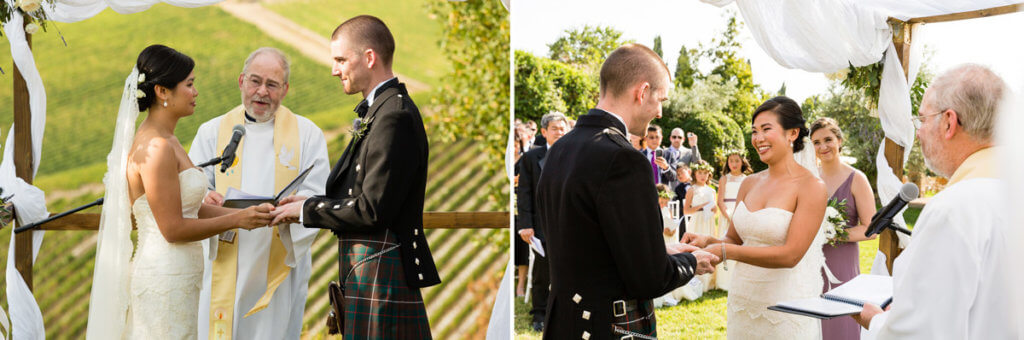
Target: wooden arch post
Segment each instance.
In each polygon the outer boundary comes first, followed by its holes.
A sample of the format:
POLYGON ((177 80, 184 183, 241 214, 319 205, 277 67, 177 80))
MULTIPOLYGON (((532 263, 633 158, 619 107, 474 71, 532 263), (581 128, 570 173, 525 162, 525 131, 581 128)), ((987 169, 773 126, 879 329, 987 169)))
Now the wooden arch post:
MULTIPOLYGON (((26 82, 16 64, 13 67, 13 103, 14 125, 14 148, 13 153, 16 175, 30 185, 33 181, 31 115, 28 90, 26 82)), ((15 234, 12 241, 15 246, 14 262, 16 268, 23 278, 30 290, 33 286, 32 263, 33 245, 31 232, 15 234)), ((31 35, 24 32, 29 48, 31 48, 31 35)), ((28 15, 23 15, 25 26, 30 22, 28 15)))

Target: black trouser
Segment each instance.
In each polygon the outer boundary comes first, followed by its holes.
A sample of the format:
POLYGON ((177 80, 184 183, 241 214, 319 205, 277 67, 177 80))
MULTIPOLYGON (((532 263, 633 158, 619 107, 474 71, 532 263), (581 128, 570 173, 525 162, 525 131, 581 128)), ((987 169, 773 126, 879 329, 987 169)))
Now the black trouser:
MULTIPOLYGON (((532 285, 531 292, 532 308, 530 313, 534 322, 543 322, 546 316, 547 302, 550 290, 550 275, 548 259, 538 254, 534 253, 535 257, 532 272, 532 285)), ((546 245, 543 246, 546 250, 546 245)))

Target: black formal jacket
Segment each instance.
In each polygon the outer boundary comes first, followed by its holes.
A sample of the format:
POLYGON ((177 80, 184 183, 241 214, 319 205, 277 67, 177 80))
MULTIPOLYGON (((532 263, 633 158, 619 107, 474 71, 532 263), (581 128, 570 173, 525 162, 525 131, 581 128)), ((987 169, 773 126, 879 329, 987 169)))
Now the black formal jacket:
POLYGON ((536 204, 535 195, 538 181, 545 164, 544 157, 547 151, 547 145, 533 148, 527 152, 519 159, 518 163, 519 185, 517 193, 517 205, 519 217, 516 227, 517 232, 523 229, 533 228, 536 237, 542 241, 545 241, 544 234, 539 227, 539 215, 536 214, 536 204))
POLYGON ((551 286, 544 339, 579 339, 586 330, 593 340, 611 338, 612 302, 621 299, 648 300, 662 295, 688 282, 694 275, 696 260, 690 253, 667 255, 662 234, 662 221, 649 160, 632 147, 625 135, 625 127, 619 120, 602 110, 592 109, 587 115, 581 116, 573 130, 558 140, 546 154, 546 166, 537 188, 537 196, 540 224, 547 238, 547 254, 550 262, 551 286), (582 317, 584 311, 590 312, 588 320, 582 317))
POLYGON ((397 236, 406 282, 410 288, 420 288, 441 283, 422 228, 424 198, 428 163, 428 144, 419 110, 407 93, 405 86, 393 78, 378 89, 373 103, 362 120, 365 128, 361 136, 357 132, 330 174, 326 186, 326 195, 308 198, 303 207, 304 226, 329 229, 339 238, 369 232, 378 232, 386 227, 397 236))

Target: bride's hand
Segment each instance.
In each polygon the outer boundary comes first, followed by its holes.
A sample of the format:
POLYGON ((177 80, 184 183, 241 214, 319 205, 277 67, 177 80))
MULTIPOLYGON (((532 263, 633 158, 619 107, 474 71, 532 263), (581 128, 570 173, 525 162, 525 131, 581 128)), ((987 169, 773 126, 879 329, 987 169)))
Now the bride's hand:
POLYGON ((700 250, 700 248, 691 245, 680 243, 673 243, 671 244, 666 244, 666 249, 668 254, 671 255, 685 252, 690 253, 700 250))
POLYGON ((708 241, 708 237, 704 235, 695 234, 695 233, 686 232, 683 236, 681 243, 686 243, 698 247, 702 248, 707 246, 708 241))
POLYGON ((722 260, 723 255, 722 253, 722 249, 725 245, 720 243, 715 243, 704 248, 703 250, 713 255, 715 255, 716 259, 711 265, 715 265, 719 264, 722 260))
POLYGON ((236 212, 238 219, 235 227, 251 230, 269 225, 272 219, 270 212, 274 209, 273 205, 268 203, 264 203, 257 206, 251 206, 236 212))

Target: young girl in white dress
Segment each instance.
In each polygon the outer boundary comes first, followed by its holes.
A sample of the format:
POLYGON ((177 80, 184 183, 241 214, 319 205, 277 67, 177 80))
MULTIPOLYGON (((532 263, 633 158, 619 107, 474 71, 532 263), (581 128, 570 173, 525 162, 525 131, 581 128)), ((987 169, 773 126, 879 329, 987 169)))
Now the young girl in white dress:
MULTIPOLYGON (((707 162, 702 160, 691 167, 694 181, 692 187, 687 191, 686 198, 684 205, 684 213, 693 215, 691 224, 688 224, 687 230, 696 234, 712 237, 718 237, 720 233, 717 229, 717 224, 715 218, 715 214, 717 210, 715 189, 708 186, 708 182, 712 173, 713 169, 707 162)), ((714 274, 702 274, 697 277, 704 283, 704 290, 706 291, 714 287, 714 274)))
MULTIPOLYGON (((718 233, 714 236, 718 238, 724 238, 727 232, 731 222, 731 218, 736 206, 736 199, 741 183, 751 171, 751 168, 748 161, 745 157, 745 150, 736 148, 723 151, 719 154, 726 158, 722 165, 724 175, 719 179, 718 198, 717 204, 720 212, 718 227, 718 233)), ((715 273, 716 289, 729 290, 730 275, 729 271, 722 269, 726 268, 719 264, 715 273)), ((730 267, 734 265, 731 260, 725 264, 730 267)))

